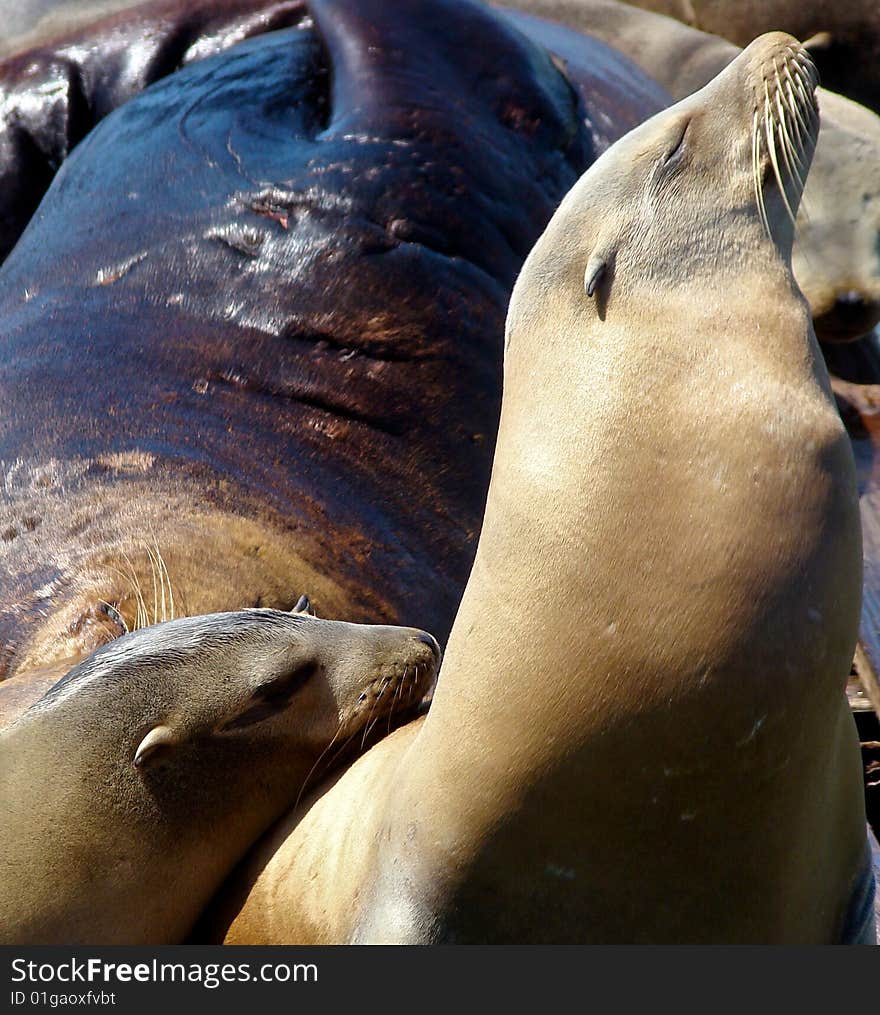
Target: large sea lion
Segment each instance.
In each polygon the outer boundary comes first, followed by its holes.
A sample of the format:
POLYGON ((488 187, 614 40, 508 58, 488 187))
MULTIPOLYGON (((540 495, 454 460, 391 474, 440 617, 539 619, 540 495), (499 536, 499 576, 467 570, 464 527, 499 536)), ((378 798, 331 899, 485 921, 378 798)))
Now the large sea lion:
POLYGON ((177 943, 185 937, 206 901, 253 840, 292 803, 324 753, 410 702, 418 702, 435 674, 440 652, 428 633, 398 628, 360 626, 261 609, 182 619, 134 632, 92 654, 0 734, 0 944, 96 944, 177 943))
POLYGON ((706 87, 636 129, 601 156, 563 201, 517 279, 508 315, 503 407, 487 508, 473 570, 451 635, 433 704, 422 725, 405 727, 349 769, 309 807, 272 832, 216 909, 214 932, 233 939, 441 942, 826 942, 866 938, 870 880, 857 740, 844 689, 858 628, 862 549, 852 455, 790 259, 795 212, 817 131, 813 65, 793 37, 774 33, 755 42, 706 87), (776 99, 775 67, 791 83, 764 119, 765 85, 776 99))
MULTIPOLYGON (((225 50, 244 39, 292 25, 311 31, 310 5, 301 0, 150 0, 137 4, 58 3, 53 17, 41 20, 30 34, 9 39, 4 61, 0 62, 0 262, 13 246, 57 170, 72 148, 108 113, 156 81, 190 63, 225 50), (107 6, 124 8, 107 13, 107 6)), ((580 40, 572 69, 586 97, 589 125, 597 150, 602 150, 641 120, 669 103, 661 87, 619 53, 594 40, 580 40)), ((468 12, 447 4, 441 8, 445 19, 468 21, 468 12)), ((437 41, 413 38, 411 45, 435 46, 437 41)), ((403 8, 401 18, 419 20, 417 12, 403 8)), ((492 46, 490 32, 481 44, 492 46)))
MULTIPOLYGON (((796 281, 810 303, 817 335, 823 342, 850 341, 865 335, 880 321, 880 116, 826 89, 819 89, 819 101, 822 127, 799 218, 793 258, 796 281)), ((505 0, 505 7, 522 9, 509 14, 513 23, 526 34, 552 49, 547 32, 560 30, 543 19, 551 18, 598 38, 625 54, 679 100, 704 85, 740 53, 738 47, 719 37, 694 30, 674 20, 613 0, 505 0)), ((576 49, 573 32, 568 47, 576 49)))
POLYGON ((290 608, 290 587, 310 589, 323 616, 405 622, 446 635, 472 560, 488 479, 500 399, 500 364, 505 306, 516 272, 559 200, 593 156, 584 110, 570 83, 547 56, 485 7, 472 2, 315 0, 309 8, 315 24, 259 36, 165 78, 111 114, 75 148, 0 274, 0 674, 10 676, 83 656, 120 633, 114 612, 131 628, 176 616, 259 606, 290 608))
POLYGON ((701 30, 723 36, 740 45, 745 45, 759 33, 781 28, 803 40, 816 40, 810 51, 826 85, 880 112, 880 7, 875 0, 845 0, 841 4, 823 0, 632 0, 635 5, 675 18, 701 30))
POLYGON ((305 0, 199 0, 185 4, 177 0, 156 0, 146 3, 105 2, 55 3, 51 16, 34 22, 32 31, 22 36, 8 34, 0 50, 0 196, 0 262, 5 258, 29 220, 63 160, 102 118, 153 82, 201 58, 215 54, 249 37, 308 22, 305 0))

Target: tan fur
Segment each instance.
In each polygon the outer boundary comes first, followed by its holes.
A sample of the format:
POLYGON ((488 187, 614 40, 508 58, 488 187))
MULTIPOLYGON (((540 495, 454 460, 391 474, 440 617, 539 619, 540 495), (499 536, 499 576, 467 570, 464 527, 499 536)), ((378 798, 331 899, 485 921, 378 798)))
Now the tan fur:
POLYGON ((0 942, 7 944, 166 944, 182 942, 214 891, 248 848, 277 817, 295 804, 306 783, 332 758, 330 751, 366 734, 371 724, 421 699, 435 673, 440 649, 427 634, 412 629, 355 625, 268 610, 181 619, 134 633, 102 649, 0 732, 0 792, 5 814, 0 830, 0 942))
POLYGON ((794 39, 774 34, 756 42, 705 89, 634 130, 600 158, 567 196, 523 267, 510 304, 502 418, 486 515, 475 565, 452 634, 433 706, 421 729, 407 728, 353 766, 306 811, 279 828, 228 893, 213 930, 234 941, 497 942, 836 941, 865 849, 865 820, 857 740, 843 690, 860 618, 861 546, 853 463, 807 313, 789 270, 792 231, 766 149, 760 163, 771 238, 766 235, 753 190, 752 124, 773 59, 802 59, 794 39), (687 128, 678 163, 665 164, 687 128), (583 289, 602 263, 593 298, 583 289))

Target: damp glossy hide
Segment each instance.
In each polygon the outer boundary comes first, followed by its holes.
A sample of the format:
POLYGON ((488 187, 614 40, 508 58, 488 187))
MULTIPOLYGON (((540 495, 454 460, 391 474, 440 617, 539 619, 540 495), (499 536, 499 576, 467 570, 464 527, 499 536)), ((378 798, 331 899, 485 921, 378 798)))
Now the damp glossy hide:
MULTIPOLYGON (((171 495, 265 521, 292 543, 310 532, 313 569, 351 592, 343 605, 351 619, 412 618, 442 637, 449 626, 471 562, 489 476, 500 397, 502 334, 508 295, 523 259, 561 198, 594 156, 581 99, 545 52, 475 2, 312 2, 313 24, 260 36, 161 80, 105 119, 66 161, 0 275, 0 457, 4 470, 0 552, 0 636, 11 673, 33 622, 45 622, 82 570, 83 525, 65 525, 64 504, 121 487, 127 510, 144 531, 171 495), (148 463, 147 486, 128 495, 125 462, 148 463)), ((116 515, 87 519, 92 556, 111 557, 116 515)))

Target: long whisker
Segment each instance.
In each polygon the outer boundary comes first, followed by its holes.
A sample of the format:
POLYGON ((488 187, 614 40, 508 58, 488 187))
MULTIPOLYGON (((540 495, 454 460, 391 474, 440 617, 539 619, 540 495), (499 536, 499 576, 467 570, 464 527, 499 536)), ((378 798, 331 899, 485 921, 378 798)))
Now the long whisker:
POLYGON ((764 201, 760 162, 761 133, 759 127, 759 118, 757 108, 754 113, 752 136, 753 181, 756 201, 758 207, 762 225, 768 237, 772 239, 768 218, 764 201))
POLYGON ((777 69, 776 77, 777 81, 777 88, 775 96, 779 117, 777 126, 780 136, 782 154, 789 180, 795 181, 798 185, 798 191, 803 192, 804 182, 796 169, 795 162, 793 143, 788 127, 788 119, 782 101, 782 86, 777 69))
MULTIPOLYGON (((158 607, 159 598, 158 593, 157 570, 157 566, 152 553, 149 547, 145 547, 150 566, 152 576, 153 594, 153 623, 155 624, 159 622, 158 607)), ((164 622, 164 615, 162 619, 164 622)))
POLYGON ((165 584, 167 584, 168 598, 169 620, 175 620, 175 609, 172 584, 166 562, 159 548, 158 542, 154 538, 156 555, 161 569, 160 574, 164 575, 165 584))
POLYGON ((782 199, 792 223, 795 223, 795 215, 790 204, 780 169, 776 147, 776 133, 771 102, 767 85, 765 80, 764 86, 765 94, 765 109, 764 113, 765 131, 769 154, 774 174, 782 199))
POLYGON ((367 735, 371 727, 370 721, 381 694, 384 683, 380 687, 380 691, 374 698, 364 727, 364 731, 361 743, 361 749, 363 749, 366 741, 367 735))
POLYGON ((403 676, 397 683, 388 714, 387 733, 390 734, 392 721, 395 711, 395 707, 402 692, 403 685, 406 679, 408 668, 405 666, 403 676))
POLYGON ((136 601, 136 611, 135 630, 149 626, 147 609, 136 570, 131 560, 126 553, 122 552, 121 556, 129 569, 129 573, 116 571, 129 582, 135 595, 136 601))
POLYGON ((306 787, 309 781, 321 762, 333 746, 337 738, 344 728, 344 724, 340 724, 327 746, 320 754, 304 779, 299 791, 292 809, 295 811, 298 807, 306 787))

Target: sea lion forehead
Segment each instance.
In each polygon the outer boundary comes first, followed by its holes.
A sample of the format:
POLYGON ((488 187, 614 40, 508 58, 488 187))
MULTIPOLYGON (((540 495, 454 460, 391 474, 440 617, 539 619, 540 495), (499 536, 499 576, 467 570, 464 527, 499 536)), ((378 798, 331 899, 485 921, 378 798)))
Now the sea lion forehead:
POLYGON ((168 665, 219 651, 227 652, 238 646, 253 648, 255 644, 266 644, 282 633, 288 645, 297 631, 309 624, 328 623, 306 615, 297 615, 271 609, 252 609, 234 612, 185 617, 132 632, 101 647, 67 673, 33 707, 53 704, 64 694, 85 683, 168 665))
POLYGON ((725 154, 751 177, 759 174, 761 161, 778 163, 777 183, 783 174, 796 182, 800 191, 805 174, 807 150, 812 151, 817 129, 815 89, 819 79, 810 57, 797 40, 782 32, 773 32, 758 38, 704 87, 645 121, 614 145, 589 169, 574 190, 584 198, 593 182, 611 166, 609 181, 617 195, 621 193, 621 167, 628 165, 637 175, 653 160, 674 154, 691 122, 699 120, 702 137, 714 135, 724 144, 713 151, 703 146, 709 165, 715 167, 718 157, 725 154))

